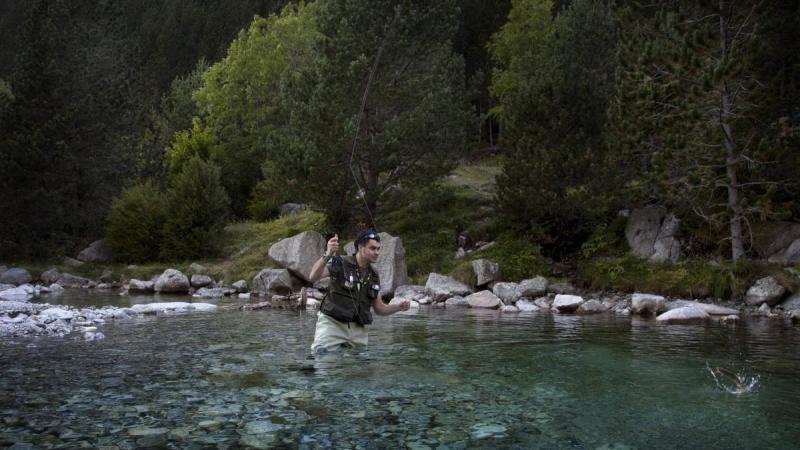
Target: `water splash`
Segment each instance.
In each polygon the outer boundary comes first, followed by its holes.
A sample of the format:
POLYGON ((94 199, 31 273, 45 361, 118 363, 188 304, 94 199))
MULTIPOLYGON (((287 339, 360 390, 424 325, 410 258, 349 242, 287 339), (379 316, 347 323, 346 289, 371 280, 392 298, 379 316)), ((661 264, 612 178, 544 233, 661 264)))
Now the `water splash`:
POLYGON ((712 368, 707 361, 706 365, 708 370, 714 379, 717 386, 722 390, 729 393, 737 395, 741 395, 755 392, 760 379, 759 375, 747 376, 744 371, 737 373, 729 369, 719 366, 712 368))

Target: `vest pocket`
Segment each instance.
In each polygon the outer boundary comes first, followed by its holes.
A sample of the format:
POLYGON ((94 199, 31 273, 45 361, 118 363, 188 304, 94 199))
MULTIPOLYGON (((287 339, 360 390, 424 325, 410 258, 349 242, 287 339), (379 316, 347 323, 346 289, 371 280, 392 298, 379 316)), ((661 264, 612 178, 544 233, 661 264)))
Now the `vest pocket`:
POLYGON ((321 307, 322 312, 340 321, 345 322, 353 321, 356 317, 356 306, 354 300, 348 296, 332 290, 329 294, 329 296, 323 303, 321 307))

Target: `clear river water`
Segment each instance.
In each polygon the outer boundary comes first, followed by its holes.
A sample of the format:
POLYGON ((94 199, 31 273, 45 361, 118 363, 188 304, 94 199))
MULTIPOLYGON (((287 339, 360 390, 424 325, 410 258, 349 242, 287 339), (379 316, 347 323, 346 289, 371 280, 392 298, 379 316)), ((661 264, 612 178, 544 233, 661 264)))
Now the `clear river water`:
MULTIPOLYGON (((752 319, 733 325, 664 326, 650 320, 613 315, 579 316, 544 313, 511 314, 473 309, 431 309, 375 319, 367 351, 308 357, 315 325, 315 312, 266 311, 240 312, 233 301, 225 300, 217 312, 155 316, 100 325, 104 340, 86 342, 78 331, 63 338, 17 338, 0 341, 0 447, 25 448, 258 448, 515 449, 796 448, 800 439, 800 328, 787 322, 752 319), (724 378, 717 382, 709 369, 721 366, 756 384, 745 394, 730 393, 724 378)), ((49 302, 78 306, 187 300, 180 298, 68 293, 49 302)))

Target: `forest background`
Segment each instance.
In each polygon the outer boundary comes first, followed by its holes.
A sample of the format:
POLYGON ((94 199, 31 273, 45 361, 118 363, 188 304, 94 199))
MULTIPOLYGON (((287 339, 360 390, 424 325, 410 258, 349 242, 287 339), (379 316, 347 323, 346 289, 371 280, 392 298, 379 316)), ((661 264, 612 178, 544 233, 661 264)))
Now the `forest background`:
POLYGON ((74 254, 95 239, 106 237, 119 262, 185 261, 224 254, 226 225, 271 222, 285 202, 304 203, 322 214, 311 221, 322 231, 352 232, 366 226, 398 234, 407 242, 411 274, 463 270, 453 259, 457 235, 499 243, 489 256, 499 259, 510 279, 549 270, 565 261, 599 287, 623 287, 622 272, 637 280, 653 269, 632 256, 624 243, 622 211, 660 204, 680 218, 689 263, 713 268, 712 278, 697 281, 731 294, 733 280, 753 258, 760 230, 768 223, 800 221, 800 2, 667 1, 644 5, 631 1, 547 0, 478 1, 328 0, 300 3, 273 0, 7 1, 0 8, 0 261, 46 260, 74 254), (447 182, 457 168, 488 163, 501 166, 492 197, 476 196, 447 182))

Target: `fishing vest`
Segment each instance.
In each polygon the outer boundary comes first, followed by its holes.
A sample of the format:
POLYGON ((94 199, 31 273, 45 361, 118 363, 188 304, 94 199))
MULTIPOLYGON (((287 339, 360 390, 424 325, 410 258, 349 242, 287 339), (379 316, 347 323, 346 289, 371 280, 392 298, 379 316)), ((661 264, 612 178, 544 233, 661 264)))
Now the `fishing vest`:
POLYGON ((365 276, 360 276, 358 264, 353 256, 333 257, 328 263, 328 270, 330 274, 330 286, 321 306, 321 311, 327 315, 341 322, 356 322, 362 325, 372 324, 372 315, 370 309, 373 301, 378 295, 380 291, 380 284, 379 277, 370 264, 365 276))

